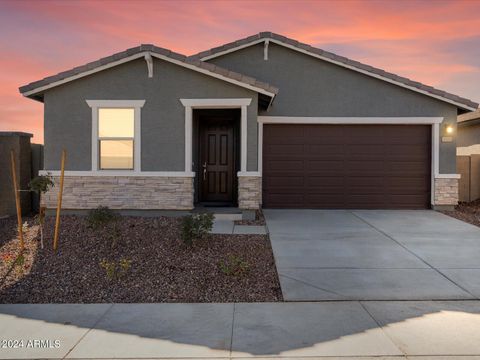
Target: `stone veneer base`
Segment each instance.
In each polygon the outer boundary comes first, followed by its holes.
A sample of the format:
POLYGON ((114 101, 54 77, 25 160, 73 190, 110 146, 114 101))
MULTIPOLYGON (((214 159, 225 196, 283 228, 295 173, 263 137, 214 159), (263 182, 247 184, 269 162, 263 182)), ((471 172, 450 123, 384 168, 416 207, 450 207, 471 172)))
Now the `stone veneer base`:
POLYGON ((255 210, 261 208, 262 198, 262 177, 256 176, 238 176, 238 208, 246 210, 255 210))
POLYGON ((458 204, 459 195, 458 194, 458 184, 459 180, 454 178, 436 178, 434 182, 434 208, 441 206, 453 206, 458 204))
MULTIPOLYGON (((109 176, 66 176, 64 182, 64 188, 62 208, 78 210, 95 208, 99 206, 107 206, 112 209, 127 210, 192 210, 194 206, 193 200, 194 196, 193 177, 109 176)), ((258 176, 238 176, 238 208, 245 210, 255 210, 261 208, 262 190, 262 178, 258 176)), ((451 207, 458 204, 458 179, 444 178, 436 178, 434 184, 434 208, 451 207)), ((52 177, 56 185, 49 192, 42 197, 42 205, 51 209, 56 208, 57 204, 59 184, 59 176, 52 177)))
MULTIPOLYGON (((118 209, 141 210, 145 209, 168 210, 193 210, 193 177, 187 177, 105 176, 65 176, 64 183, 62 209, 91 209, 100 206, 107 206, 112 209, 118 209)), ((56 208, 57 204, 59 185, 59 176, 52 177, 56 185, 49 192, 42 197, 42 204, 48 208, 56 208)))

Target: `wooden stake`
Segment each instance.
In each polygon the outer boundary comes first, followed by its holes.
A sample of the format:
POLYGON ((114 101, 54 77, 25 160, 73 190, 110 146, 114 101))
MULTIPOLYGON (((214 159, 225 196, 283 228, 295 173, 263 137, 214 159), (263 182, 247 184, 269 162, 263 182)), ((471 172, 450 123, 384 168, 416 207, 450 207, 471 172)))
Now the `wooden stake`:
POLYGON ((61 167, 60 186, 57 205, 56 218, 53 247, 54 251, 58 250, 57 249, 58 243, 58 237, 60 222, 60 212, 61 208, 63 191, 64 177, 64 172, 65 164, 66 152, 63 148, 61 162, 61 167))
POLYGON ((18 231, 20 243, 20 252, 24 251, 23 228, 22 219, 21 206, 19 189, 18 187, 16 173, 16 168, 15 153, 13 148, 10 153, 11 157, 11 166, 13 185, 16 204, 17 219, 18 225, 18 231))

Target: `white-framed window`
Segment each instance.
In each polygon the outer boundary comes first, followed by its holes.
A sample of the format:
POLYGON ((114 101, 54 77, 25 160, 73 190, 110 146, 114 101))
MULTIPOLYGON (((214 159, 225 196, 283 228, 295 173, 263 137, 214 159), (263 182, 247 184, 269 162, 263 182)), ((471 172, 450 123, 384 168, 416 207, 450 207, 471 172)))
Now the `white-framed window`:
POLYGON ((98 108, 98 166, 100 170, 114 169, 115 170, 134 170, 134 108, 98 108))
POLYGON ((87 104, 92 108, 92 171, 99 171, 106 172, 114 170, 119 171, 125 171, 140 172, 141 166, 140 162, 141 160, 140 153, 141 109, 146 101, 143 100, 87 100, 87 104))

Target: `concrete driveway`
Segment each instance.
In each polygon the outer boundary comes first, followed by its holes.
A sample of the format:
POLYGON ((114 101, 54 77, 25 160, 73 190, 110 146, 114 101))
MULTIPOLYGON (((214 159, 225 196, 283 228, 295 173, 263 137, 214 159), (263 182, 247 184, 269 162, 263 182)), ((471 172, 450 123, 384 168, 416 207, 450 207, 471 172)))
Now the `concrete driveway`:
POLYGON ((380 210, 264 210, 284 299, 290 301, 347 300, 437 300, 480 299, 480 228, 463 222, 434 211, 380 210))

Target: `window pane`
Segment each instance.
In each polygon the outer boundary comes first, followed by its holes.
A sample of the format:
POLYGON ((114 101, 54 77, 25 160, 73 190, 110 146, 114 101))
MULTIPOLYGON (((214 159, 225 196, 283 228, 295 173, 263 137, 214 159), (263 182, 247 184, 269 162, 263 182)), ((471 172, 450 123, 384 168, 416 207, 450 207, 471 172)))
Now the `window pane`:
POLYGON ((134 137, 134 109, 106 108, 100 108, 98 113, 99 119, 99 137, 134 137))
POLYGON ((133 140, 100 140, 100 169, 133 169, 133 140))

